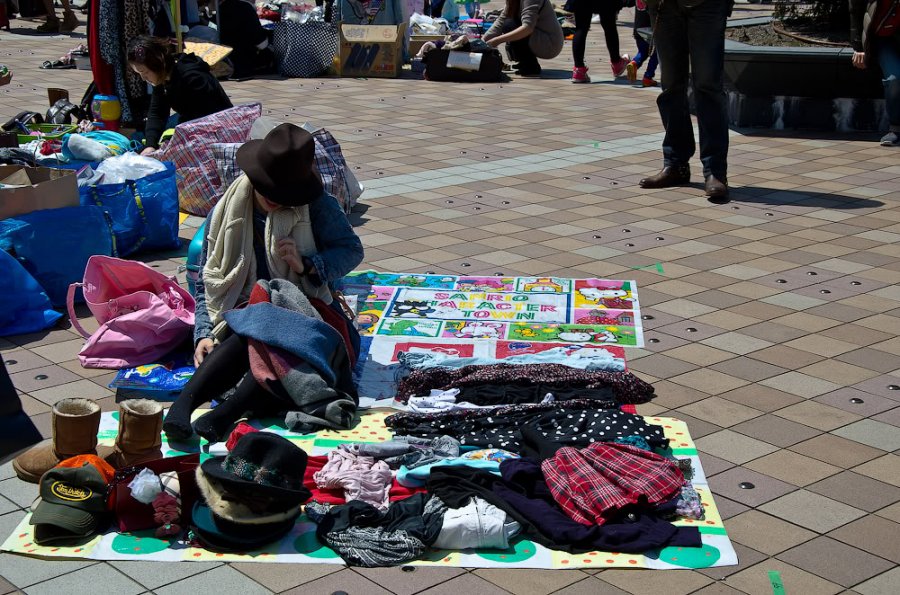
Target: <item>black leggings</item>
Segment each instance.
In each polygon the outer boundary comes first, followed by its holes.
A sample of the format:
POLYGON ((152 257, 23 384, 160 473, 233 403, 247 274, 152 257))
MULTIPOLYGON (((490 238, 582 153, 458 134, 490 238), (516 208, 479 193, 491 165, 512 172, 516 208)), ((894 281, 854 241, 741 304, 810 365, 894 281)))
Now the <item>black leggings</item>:
POLYGON ((601 26, 604 32, 607 47, 611 62, 617 62, 620 58, 619 39, 616 24, 618 13, 621 8, 621 2, 617 0, 578 0, 574 11, 576 28, 572 45, 574 62, 576 67, 585 67, 584 59, 587 34, 590 29, 592 14, 599 13, 601 26))
POLYGON ((233 423, 250 410, 257 416, 266 416, 287 408, 279 399, 261 387, 250 372, 249 351, 246 339, 233 333, 207 355, 168 412, 163 427, 169 437, 177 440, 189 437, 191 433, 190 415, 202 405, 213 400, 219 400, 219 404, 213 410, 196 420, 193 428, 197 433, 211 441, 223 439, 233 423), (234 392, 222 402, 222 396, 233 388, 234 392))

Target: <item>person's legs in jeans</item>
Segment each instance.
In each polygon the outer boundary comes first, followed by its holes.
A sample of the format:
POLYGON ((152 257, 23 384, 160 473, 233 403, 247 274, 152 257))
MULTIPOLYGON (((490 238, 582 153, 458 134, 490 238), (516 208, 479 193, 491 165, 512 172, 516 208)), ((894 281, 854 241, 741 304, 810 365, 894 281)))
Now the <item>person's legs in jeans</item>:
POLYGON ((882 139, 882 143, 896 144, 896 137, 900 135, 900 39, 887 38, 876 41, 876 49, 882 73, 885 92, 885 107, 890 127, 889 134, 882 139))
POLYGON ((237 385, 245 376, 249 370, 249 353, 246 341, 234 333, 216 347, 209 353, 168 411, 163 426, 165 432, 172 439, 187 439, 193 432, 190 421, 191 414, 203 404, 219 397, 237 385))
POLYGON ((540 74, 541 68, 537 58, 530 47, 530 36, 522 39, 507 43, 507 48, 511 59, 517 63, 517 72, 524 75, 531 74, 540 74))
POLYGON ((584 60, 587 35, 590 29, 592 14, 592 3, 588 0, 581 0, 576 4, 575 17, 575 32, 573 37, 572 46, 573 56, 575 67, 580 68, 585 68, 584 60))
POLYGON ((657 19, 655 40, 662 68, 662 92, 656 100, 665 131, 663 146, 664 166, 669 167, 686 167, 695 151, 695 144, 688 103, 687 90, 689 66, 688 24, 686 14, 678 6, 676 2, 653 3, 649 5, 651 18, 657 19))
MULTIPOLYGON (((690 9, 687 23, 691 68, 700 139, 700 157, 705 178, 712 175, 722 182, 726 181, 729 138, 727 101, 724 89, 724 40, 727 15, 727 4, 725 0, 708 0, 690 9)), ((667 66, 663 63, 663 80, 665 80, 667 66)))

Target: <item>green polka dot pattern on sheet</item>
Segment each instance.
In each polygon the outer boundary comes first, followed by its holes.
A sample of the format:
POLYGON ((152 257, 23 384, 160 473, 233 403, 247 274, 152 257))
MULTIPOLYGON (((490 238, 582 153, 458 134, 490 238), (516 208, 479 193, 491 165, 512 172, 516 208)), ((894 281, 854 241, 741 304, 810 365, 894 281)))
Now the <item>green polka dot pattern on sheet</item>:
POLYGON ((316 536, 315 530, 300 534, 294 542, 294 548, 297 552, 313 558, 320 558, 325 559, 339 557, 334 551, 320 543, 316 536))
POLYGON ((711 567, 720 557, 720 551, 716 547, 705 544, 699 548, 667 547, 660 551, 659 560, 676 566, 694 569, 711 567))
POLYGON ((169 540, 164 540, 154 537, 154 530, 146 530, 133 533, 120 534, 115 537, 111 545, 113 551, 120 554, 143 555, 152 554, 163 551, 169 548, 170 544, 169 540))
POLYGON ((505 550, 486 550, 478 553, 479 556, 487 560, 512 564, 524 561, 534 556, 537 548, 533 542, 526 540, 520 540, 510 548, 505 550))

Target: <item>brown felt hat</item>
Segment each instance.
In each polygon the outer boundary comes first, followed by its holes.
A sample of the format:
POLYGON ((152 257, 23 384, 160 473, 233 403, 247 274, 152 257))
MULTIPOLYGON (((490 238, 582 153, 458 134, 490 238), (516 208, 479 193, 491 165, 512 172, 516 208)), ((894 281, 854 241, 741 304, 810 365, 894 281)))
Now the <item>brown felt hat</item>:
POLYGON ((321 179, 315 167, 315 145, 313 137, 308 131, 289 123, 284 123, 274 128, 261 140, 250 140, 240 147, 236 155, 236 162, 249 179, 255 190, 269 200, 283 206, 292 207, 307 205, 320 197, 324 191, 321 179))

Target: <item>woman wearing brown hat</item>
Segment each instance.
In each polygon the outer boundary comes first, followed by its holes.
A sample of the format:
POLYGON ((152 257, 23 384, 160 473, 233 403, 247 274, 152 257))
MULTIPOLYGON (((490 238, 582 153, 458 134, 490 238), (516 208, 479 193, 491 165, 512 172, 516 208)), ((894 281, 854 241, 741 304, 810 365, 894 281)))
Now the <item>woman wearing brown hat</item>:
MULTIPOLYGON (((316 298, 341 313, 340 306, 331 294, 335 284, 363 260, 362 245, 336 199, 325 192, 315 165, 315 148, 312 134, 292 124, 281 124, 269 132, 264 140, 250 140, 237 151, 237 163, 244 173, 229 188, 207 219, 207 234, 200 261, 202 271, 196 287, 195 338, 195 360, 198 370, 167 414, 163 428, 170 439, 187 439, 192 433, 190 414, 203 403, 218 398, 237 385, 234 403, 243 402, 250 395, 265 396, 249 370, 247 342, 236 335, 229 335, 222 314, 247 302, 258 280, 284 279, 299 287, 308 298, 316 298)), ((199 418, 192 428, 208 439, 218 438, 222 428, 211 428, 199 418)), ((358 350, 358 335, 352 325, 348 325, 352 342, 358 350)))

